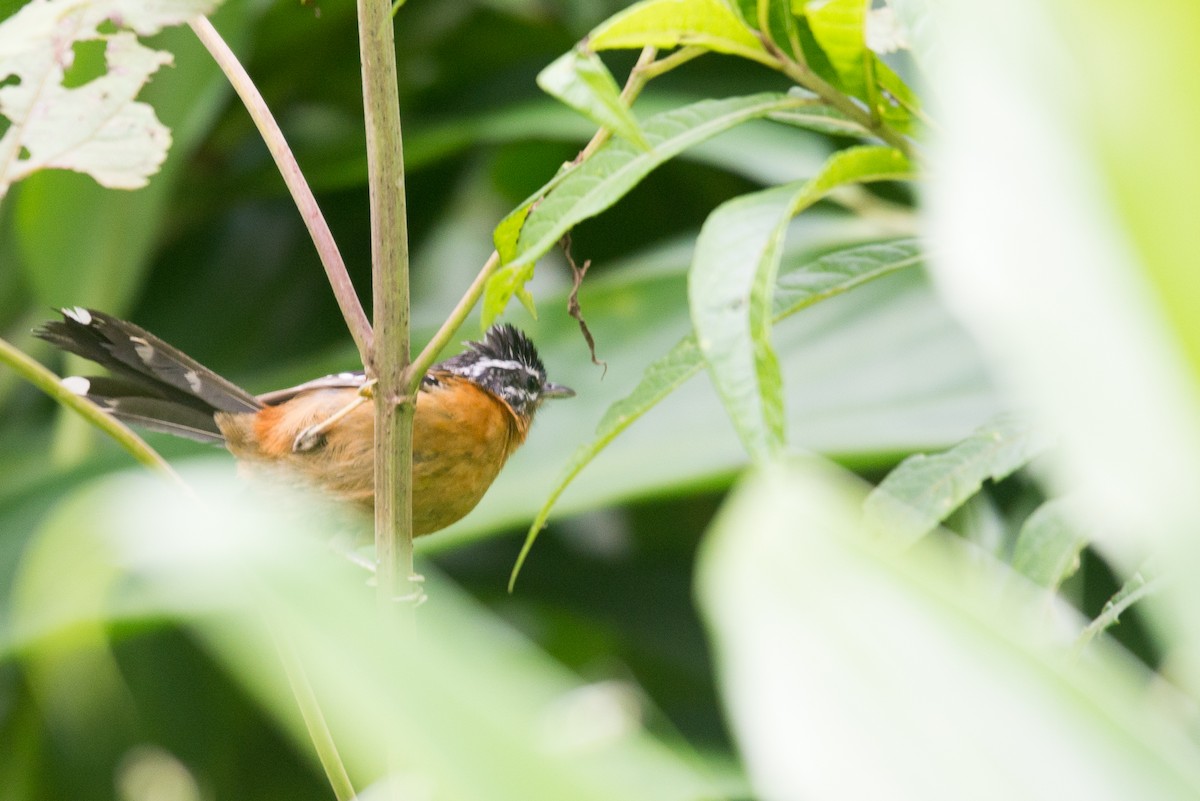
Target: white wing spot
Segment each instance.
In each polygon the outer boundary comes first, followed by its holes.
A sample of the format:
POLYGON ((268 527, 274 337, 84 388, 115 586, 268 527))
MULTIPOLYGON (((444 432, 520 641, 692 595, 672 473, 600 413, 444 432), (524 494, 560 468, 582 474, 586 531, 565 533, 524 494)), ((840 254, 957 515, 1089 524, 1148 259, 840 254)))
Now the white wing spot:
POLYGON ((88 310, 82 307, 77 306, 70 308, 62 308, 63 315, 85 326, 92 324, 93 318, 88 310))
POLYGON ((90 381, 86 378, 82 376, 70 376, 62 379, 61 383, 63 387, 72 393, 79 396, 86 396, 90 390, 90 381))
POLYGON ((184 378, 193 392, 198 393, 201 391, 202 386, 202 382, 195 370, 189 370, 184 373, 184 378))
POLYGON ((130 341, 134 343, 135 350, 140 359, 147 364, 154 358, 155 350, 153 346, 146 341, 143 337, 137 336, 131 336, 130 341))

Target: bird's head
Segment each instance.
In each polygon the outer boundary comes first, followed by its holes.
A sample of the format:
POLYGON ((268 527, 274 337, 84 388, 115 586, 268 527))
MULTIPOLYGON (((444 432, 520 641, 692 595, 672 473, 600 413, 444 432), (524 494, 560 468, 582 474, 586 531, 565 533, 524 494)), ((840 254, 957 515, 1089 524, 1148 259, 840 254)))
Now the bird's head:
POLYGON ((543 399, 572 397, 576 394, 571 388, 548 381, 545 368, 532 341, 520 330, 509 324, 496 324, 488 330, 482 342, 468 342, 466 351, 442 363, 440 368, 470 380, 502 399, 520 416, 531 418, 543 399))

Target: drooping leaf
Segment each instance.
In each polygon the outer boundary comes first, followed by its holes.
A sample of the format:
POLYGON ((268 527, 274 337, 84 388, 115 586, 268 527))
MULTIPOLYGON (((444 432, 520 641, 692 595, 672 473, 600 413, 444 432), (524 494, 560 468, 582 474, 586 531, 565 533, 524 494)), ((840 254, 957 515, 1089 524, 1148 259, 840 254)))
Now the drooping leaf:
POLYGON ((590 49, 599 50, 652 46, 664 49, 680 46, 699 46, 713 51, 741 56, 773 67, 777 63, 753 32, 723 0, 645 0, 611 17, 591 32, 585 42, 590 49))
POLYGON ((1113 801, 1136 797, 1181 801, 1200 796, 1200 757, 1181 698, 1154 704, 1147 672, 1130 665, 1126 655, 1098 648, 1089 660, 1070 660, 1048 629, 1016 624, 1036 600, 1012 585, 1009 593, 996 592, 1009 576, 1003 565, 985 561, 952 539, 938 547, 899 554, 860 534, 857 510, 862 497, 846 477, 814 466, 778 466, 751 477, 726 503, 702 545, 696 595, 711 632, 724 703, 756 796, 765 801, 867 799, 902 801, 1003 801, 1017 797, 1031 801, 1061 801, 1065 796, 1113 801))
MULTIPOLYGON (((648 366, 641 380, 631 393, 608 408, 597 427, 595 437, 576 448, 550 494, 536 515, 510 579, 511 588, 536 538, 561 495, 585 467, 623 431, 704 368, 704 358, 694 335, 688 335, 661 357, 648 366)), ((922 263, 919 243, 911 238, 882 243, 858 246, 831 253, 814 260, 794 265, 780 273, 778 289, 775 296, 774 318, 778 320, 874 279, 922 263)))
POLYGON ((918 454, 906 459, 888 475, 868 497, 864 506, 865 521, 869 530, 895 544, 909 545, 931 531, 965 501, 980 490, 985 480, 999 481, 1022 467, 1044 449, 1046 443, 1026 420, 1014 415, 1002 415, 948 451, 934 455, 918 454))
POLYGON ((776 456, 784 444, 782 380, 770 338, 775 289, 782 245, 790 219, 838 186, 850 183, 914 178, 911 166, 899 151, 883 147, 860 147, 836 152, 817 175, 807 181, 777 187, 741 197, 723 204, 708 217, 699 235, 689 281, 689 300, 697 339, 716 386, 750 455, 760 460, 776 456))
POLYGON ((1090 540, 1089 533, 1081 527, 1077 514, 1072 513, 1071 504, 1065 499, 1054 499, 1043 504, 1032 513, 1022 526, 1016 541, 1012 562, 1013 568, 1041 586, 1054 589, 1078 570, 1080 553, 1090 540))
POLYGON ((0 25, 0 112, 9 124, 0 141, 0 198, 15 181, 45 168, 66 169, 88 174, 104 187, 130 189, 142 187, 162 163, 171 140, 170 133, 157 119, 150 105, 134 100, 151 75, 172 60, 170 54, 149 48, 138 42, 138 35, 149 35, 193 17, 211 12, 219 0, 181 0, 175 3, 151 4, 122 0, 33 0, 0 25), (73 43, 104 41, 106 72, 77 87, 63 83, 74 54, 73 43), (100 33, 100 25, 117 20, 123 29, 113 33, 100 33))
POLYGON ((512 294, 532 277, 535 262, 560 240, 574 225, 609 208, 659 165, 685 150, 743 122, 803 104, 802 99, 774 93, 763 93, 739 98, 702 101, 653 116, 643 123, 642 132, 651 149, 644 150, 622 139, 612 139, 584 162, 560 173, 500 224, 496 234, 497 246, 505 265, 489 280, 487 305, 490 315, 503 310, 512 294), (511 247, 517 223, 523 217, 515 248, 511 247))
POLYGON ((537 77, 538 85, 549 94, 588 117, 599 125, 643 149, 650 147, 641 132, 636 118, 620 96, 620 89, 608 69, 595 53, 573 49, 550 64, 537 77))

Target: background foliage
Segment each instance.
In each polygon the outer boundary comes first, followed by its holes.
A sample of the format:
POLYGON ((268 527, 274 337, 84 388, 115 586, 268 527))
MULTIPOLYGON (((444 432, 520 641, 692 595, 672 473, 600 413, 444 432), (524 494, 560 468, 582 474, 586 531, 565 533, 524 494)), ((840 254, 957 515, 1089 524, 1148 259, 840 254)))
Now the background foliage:
MULTIPOLYGON (((331 556, 298 519, 276 520, 228 484, 233 470, 220 452, 153 437, 219 511, 192 516, 150 480, 122 475, 130 460, 5 370, 0 375, 0 782, 5 798, 330 798, 295 705, 287 653, 303 665, 357 787, 379 778, 389 736, 409 759, 401 793, 410 798, 1200 798, 1195 737, 1195 487, 1194 226, 1186 223, 1195 162, 1184 157, 1198 109, 1181 76, 1195 75, 1197 12, 1186 0, 1166 3, 1154 20, 1116 4, 1020 1, 981 12, 973 2, 895 2, 914 53, 881 61, 859 41, 866 4, 833 0, 796 22, 782 2, 768 24, 777 37, 823 58, 812 67, 901 132, 918 131, 898 74, 922 81, 935 125, 917 135, 922 187, 884 182, 812 202, 810 178, 859 157, 832 112, 819 130, 754 118, 663 163, 615 205, 571 231, 574 258, 593 262, 579 298, 606 368, 596 367, 565 305, 572 274, 557 250, 540 260, 531 287, 539 318, 512 303, 505 315, 533 334, 554 379, 578 390, 578 398, 549 406, 479 509, 419 547, 432 601, 419 611, 419 644, 376 637, 362 574, 331 556), (750 275, 771 314, 745 323, 778 356, 778 388, 763 350, 723 356, 706 337, 696 275, 725 279, 747 265, 742 224, 774 234, 779 266, 750 275), (505 586, 524 532, 582 445, 607 443, 647 395, 611 409, 646 378, 655 401, 568 485, 511 596, 505 586), (817 454, 882 487, 869 496, 846 474, 778 455, 817 454), (742 361, 746 375, 701 375, 699 357, 742 361), (1184 575, 1163 591, 1160 564, 1184 575)), ((134 320, 255 392, 357 365, 310 241, 256 131, 190 30, 173 28, 156 38, 176 59, 142 92, 175 136, 168 161, 146 190, 115 194, 74 173, 42 172, 15 186, 0 206, 0 332, 30 354, 71 372, 27 332, 59 305, 96 306, 134 320)), ((536 76, 611 16, 597 47, 621 44, 623 2, 409 0, 396 18, 418 342, 441 322, 492 249, 492 230, 580 152, 596 125, 539 90, 536 76)), ((353 4, 339 0, 307 5, 229 0, 214 17, 279 118, 361 289, 370 282, 360 83, 353 4)), ((699 101, 790 90, 750 34, 652 81, 633 108, 640 120, 699 101)), ((618 82, 633 65, 637 49, 603 53, 618 82)), ((756 3, 692 3, 757 21, 756 3)))

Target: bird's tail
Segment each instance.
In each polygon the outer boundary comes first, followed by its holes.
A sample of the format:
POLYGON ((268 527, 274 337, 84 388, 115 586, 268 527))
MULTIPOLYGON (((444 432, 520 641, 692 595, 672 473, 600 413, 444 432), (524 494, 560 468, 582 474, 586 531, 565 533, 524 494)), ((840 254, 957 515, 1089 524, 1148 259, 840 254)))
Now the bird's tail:
POLYGON ((215 412, 254 413, 263 407, 255 397, 138 326, 98 311, 75 307, 62 309, 63 321, 49 321, 33 333, 63 350, 80 356, 107 368, 113 375, 106 377, 74 376, 63 380, 69 389, 90 399, 120 420, 149 429, 205 442, 222 442, 224 438, 214 419, 215 412))

